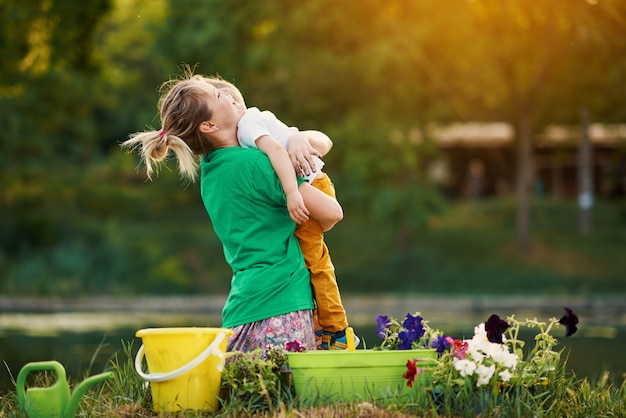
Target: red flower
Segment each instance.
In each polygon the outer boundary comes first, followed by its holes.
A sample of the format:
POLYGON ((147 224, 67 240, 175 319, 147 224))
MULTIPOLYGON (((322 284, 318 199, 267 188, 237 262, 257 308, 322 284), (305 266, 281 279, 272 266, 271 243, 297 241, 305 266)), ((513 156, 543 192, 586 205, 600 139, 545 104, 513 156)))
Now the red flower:
POLYGON ((454 356, 460 360, 466 359, 467 354, 466 354, 468 347, 468 343, 460 340, 456 340, 451 337, 446 338, 451 345, 451 352, 454 356))
POLYGON ((407 384, 408 387, 412 387, 416 377, 418 373, 417 370, 416 364, 416 360, 410 361, 412 360, 408 360, 406 366, 407 367, 407 371, 403 374, 403 378, 408 379, 407 384))
POLYGON ((285 350, 289 352, 301 352, 305 351, 305 347, 301 345, 298 341, 294 340, 295 341, 290 341, 286 343, 285 344, 285 350))
POLYGON ((406 363, 407 371, 403 374, 403 378, 407 379, 407 386, 412 388, 416 377, 421 373, 427 369, 423 368, 416 368, 417 359, 413 360, 407 360, 407 365, 406 363))

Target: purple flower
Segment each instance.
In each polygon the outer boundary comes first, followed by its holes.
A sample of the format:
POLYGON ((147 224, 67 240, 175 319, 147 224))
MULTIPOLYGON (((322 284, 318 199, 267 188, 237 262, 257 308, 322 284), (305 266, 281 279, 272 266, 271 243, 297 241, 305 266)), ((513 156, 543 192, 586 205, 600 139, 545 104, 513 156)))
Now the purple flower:
POLYGON ((387 327, 390 323, 388 316, 381 315, 377 315, 379 316, 376 316, 376 321, 378 326, 377 328, 377 332, 376 332, 379 337, 384 339, 386 335, 386 329, 387 327))
POLYGON ((573 312, 570 308, 564 307, 566 314, 560 318, 559 323, 565 326, 566 330, 566 337, 573 335, 577 330, 577 325, 579 321, 578 317, 573 312))
POLYGON ((487 336, 488 340, 493 343, 503 344, 503 332, 510 326, 507 322, 499 318, 499 316, 493 313, 488 319, 485 325, 485 329, 487 336))
POLYGON ((431 347, 436 349, 437 352, 440 356, 447 349, 451 347, 452 343, 451 345, 449 338, 444 335, 440 335, 442 336, 439 336, 432 342, 431 347))
POLYGON ((398 337, 400 342, 397 346, 397 350, 408 350, 412 348, 412 344, 418 336, 414 330, 407 330, 399 332, 398 337))
POLYGON ((414 339, 421 338, 425 334, 425 330, 422 323, 423 318, 418 315, 414 316, 407 312, 406 318, 402 326, 408 331, 412 331, 415 335, 414 339))

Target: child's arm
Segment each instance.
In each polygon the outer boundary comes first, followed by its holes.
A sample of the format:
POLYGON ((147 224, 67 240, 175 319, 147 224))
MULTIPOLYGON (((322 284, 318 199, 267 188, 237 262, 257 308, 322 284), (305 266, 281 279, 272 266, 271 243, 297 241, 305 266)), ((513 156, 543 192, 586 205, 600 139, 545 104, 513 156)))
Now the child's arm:
POLYGON ((290 215, 293 221, 299 224, 308 220, 309 211, 305 205, 303 198, 298 188, 298 184, 293 166, 286 150, 273 136, 267 135, 263 135, 256 140, 257 147, 268 155, 272 166, 282 184, 287 200, 287 207, 290 215))
POLYGON ((313 157, 320 158, 329 152, 333 144, 329 137, 320 131, 308 130, 294 133, 289 137, 288 146, 288 152, 295 170, 302 176, 309 175, 315 168, 313 157))

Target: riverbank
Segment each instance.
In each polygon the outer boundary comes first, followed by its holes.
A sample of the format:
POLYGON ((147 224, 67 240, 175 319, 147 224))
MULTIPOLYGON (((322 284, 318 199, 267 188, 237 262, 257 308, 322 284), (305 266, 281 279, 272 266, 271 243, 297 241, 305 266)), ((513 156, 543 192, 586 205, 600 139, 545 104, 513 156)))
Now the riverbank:
MULTIPOLYGON (((626 326, 626 295, 560 296, 542 295, 478 296, 416 295, 377 294, 373 295, 352 295, 343 295, 343 303, 352 325, 372 324, 375 316, 380 314, 401 317, 408 312, 419 312, 432 322, 440 321, 446 323, 462 321, 473 322, 487 314, 495 313, 503 317, 514 315, 518 318, 534 317, 539 314, 548 317, 557 317, 563 314, 563 307, 567 306, 575 311, 581 320, 581 324, 599 325, 608 323, 613 326, 626 326)), ((226 295, 205 295, 201 296, 172 296, 168 297, 142 296, 123 297, 101 296, 68 298, 56 297, 28 297, 0 296, 0 315, 82 313, 93 314, 97 317, 118 316, 122 319, 130 320, 137 315, 157 318, 162 314, 169 316, 176 314, 194 316, 203 316, 219 321, 221 310, 226 299, 226 295)))
MULTIPOLYGON (((12 390, 9 370, 15 374, 26 362, 55 359, 63 363, 70 376, 80 376, 86 369, 103 370, 113 355, 121 351, 121 341, 134 341, 136 330, 148 327, 220 326, 225 295, 160 297, 148 296, 126 297, 97 296, 93 297, 61 298, 16 297, 0 296, 0 359, 5 362, 5 368, 0 371, 0 393, 12 390)), ((564 313, 563 306, 571 308, 580 317, 579 330, 572 338, 563 338, 563 330, 557 330, 560 348, 568 350, 568 364, 578 375, 595 379, 604 370, 611 371, 612 376, 621 377, 626 373, 626 365, 619 350, 626 344, 626 304, 624 295, 568 296, 529 296, 525 295, 497 296, 397 295, 393 294, 365 295, 350 294, 342 297, 351 324, 368 348, 377 343, 375 315, 385 315, 403 318, 406 313, 420 312, 430 325, 457 337, 471 337, 474 326, 485 321, 493 312, 503 318, 513 315, 519 320, 536 318, 545 322, 552 318, 560 318, 564 313), (593 358, 588 357, 589 352, 594 352, 593 358)))

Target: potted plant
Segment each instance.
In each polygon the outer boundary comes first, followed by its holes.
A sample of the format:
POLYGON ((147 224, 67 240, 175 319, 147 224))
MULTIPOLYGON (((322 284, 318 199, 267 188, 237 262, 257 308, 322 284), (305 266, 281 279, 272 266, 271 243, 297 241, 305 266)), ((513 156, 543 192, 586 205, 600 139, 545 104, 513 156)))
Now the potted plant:
MULTIPOLYGON (((392 318, 381 316, 375 317, 379 326, 378 333, 382 340, 381 344, 371 349, 360 349, 353 351, 330 351, 326 350, 306 351, 297 350, 297 346, 293 345, 288 353, 288 364, 291 369, 296 396, 316 403, 351 402, 364 400, 368 401, 392 398, 409 394, 411 390, 406 388, 403 376, 407 363, 418 364, 422 371, 434 366, 437 355, 437 350, 431 347, 431 342, 435 336, 433 331, 417 312, 415 315, 407 314, 405 320, 401 323, 392 318)), ((422 374, 416 381, 427 380, 427 374, 422 374)), ((416 380, 412 379, 411 388, 416 380)))

